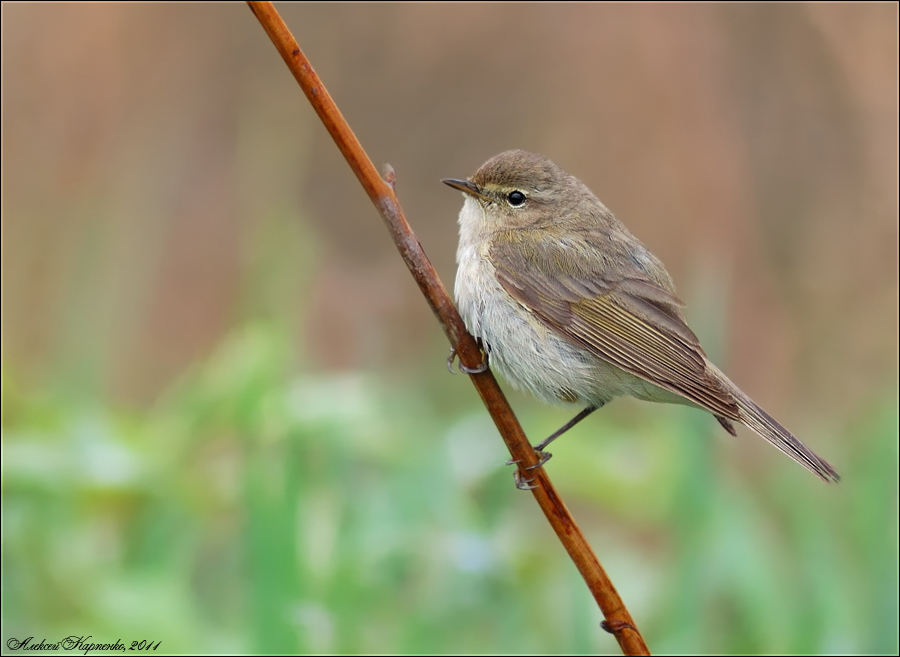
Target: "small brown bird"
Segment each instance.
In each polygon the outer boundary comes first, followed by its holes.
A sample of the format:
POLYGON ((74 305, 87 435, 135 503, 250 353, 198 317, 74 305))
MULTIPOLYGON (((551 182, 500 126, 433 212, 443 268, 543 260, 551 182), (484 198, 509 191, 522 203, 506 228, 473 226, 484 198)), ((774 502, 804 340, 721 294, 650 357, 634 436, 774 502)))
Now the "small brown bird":
POLYGON ((758 406, 710 362, 684 318, 673 282, 661 262, 623 226, 583 183, 540 155, 513 149, 489 159, 469 180, 447 179, 442 181, 464 193, 465 201, 459 216, 460 236, 455 294, 459 309, 469 331, 480 340, 492 366, 520 390, 528 391, 545 402, 580 404, 584 410, 537 447, 538 452, 579 421, 614 398, 628 395, 648 401, 688 404, 709 411, 730 434, 736 435, 732 421, 744 424, 825 481, 839 481, 837 472, 758 406))

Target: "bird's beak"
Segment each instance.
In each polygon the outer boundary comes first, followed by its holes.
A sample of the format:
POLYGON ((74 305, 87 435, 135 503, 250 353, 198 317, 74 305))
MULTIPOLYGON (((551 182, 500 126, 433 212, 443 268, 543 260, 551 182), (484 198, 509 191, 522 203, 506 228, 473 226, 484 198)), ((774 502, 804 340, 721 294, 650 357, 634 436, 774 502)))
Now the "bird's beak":
POLYGON ((455 179, 444 179, 441 181, 449 186, 480 199, 489 200, 481 191, 479 187, 471 181, 455 179))

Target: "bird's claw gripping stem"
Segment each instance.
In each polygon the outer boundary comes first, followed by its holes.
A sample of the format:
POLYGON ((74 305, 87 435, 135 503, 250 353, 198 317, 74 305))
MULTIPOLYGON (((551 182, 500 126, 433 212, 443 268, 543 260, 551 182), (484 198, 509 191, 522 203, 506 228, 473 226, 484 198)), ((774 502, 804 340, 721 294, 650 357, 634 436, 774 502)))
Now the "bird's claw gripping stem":
MULTIPOLYGON (((473 374, 479 374, 487 371, 489 366, 487 353, 483 352, 482 362, 477 366, 473 368, 470 368, 464 365, 461 360, 458 364, 458 368, 460 372, 472 375, 473 374)), ((453 368, 453 363, 457 357, 457 353, 454 347, 451 347, 449 355, 447 359, 447 367, 451 374, 455 374, 456 373, 453 368)))

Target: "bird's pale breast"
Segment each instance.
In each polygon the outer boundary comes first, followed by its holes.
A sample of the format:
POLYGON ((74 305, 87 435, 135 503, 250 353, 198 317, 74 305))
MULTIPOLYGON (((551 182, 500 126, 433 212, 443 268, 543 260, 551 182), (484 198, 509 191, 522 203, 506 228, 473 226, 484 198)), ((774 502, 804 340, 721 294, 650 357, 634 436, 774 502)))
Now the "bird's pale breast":
POLYGON ((645 399, 656 398, 664 391, 606 362, 560 337, 509 295, 499 284, 487 254, 490 241, 483 211, 475 200, 467 198, 460 214, 460 239, 457 255, 458 267, 454 290, 459 310, 469 331, 482 342, 489 355, 489 364, 515 387, 551 404, 572 403, 598 405, 618 396, 629 395, 645 399))

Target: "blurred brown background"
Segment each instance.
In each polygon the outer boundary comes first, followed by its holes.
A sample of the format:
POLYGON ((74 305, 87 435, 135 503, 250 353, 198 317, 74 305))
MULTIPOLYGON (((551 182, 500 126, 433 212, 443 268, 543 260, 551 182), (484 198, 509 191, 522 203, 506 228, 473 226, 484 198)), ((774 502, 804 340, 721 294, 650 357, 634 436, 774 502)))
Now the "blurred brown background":
MULTIPOLYGON (((445 373, 446 342, 372 207, 255 18, 244 4, 2 4, 2 392, 3 621, 11 636, 153 638, 167 652, 523 652, 615 651, 583 586, 527 497, 513 490, 500 443, 467 381, 445 373)), ((845 481, 829 489, 747 432, 733 442, 708 416, 685 409, 619 401, 562 440, 550 469, 656 650, 675 653, 897 652, 898 92, 898 4, 526 5, 505 4, 277 5, 375 164, 391 163, 405 212, 448 287, 452 287, 460 197, 439 180, 471 175, 484 160, 509 147, 538 151, 581 179, 668 266, 706 351, 738 385, 837 467, 845 481)), ((568 418, 516 396, 512 400, 531 436, 546 435, 568 418)))
MULTIPOLYGON (((513 146, 541 152, 580 178, 667 264, 691 309, 713 281, 727 317, 722 357, 731 377, 777 411, 798 402, 807 413, 840 414, 897 377, 897 94, 897 5, 668 6, 610 5, 284 5, 283 15, 375 162, 390 162, 397 172, 400 198, 423 244, 449 286, 453 277, 459 196, 439 184, 440 177, 469 175, 488 157, 513 146)), ((234 321, 257 312, 288 316, 313 365, 325 368, 387 368, 439 360, 433 348, 439 331, 401 264, 377 216, 267 39, 243 5, 3 5, 3 357, 6 365, 34 384, 66 378, 128 403, 145 404, 190 362, 206 353, 234 321), (268 230, 285 232, 278 253, 254 252, 255 235, 268 230), (248 272, 266 269, 268 296, 248 292, 248 272), (300 297, 297 270, 312 266, 311 280, 300 297)))

